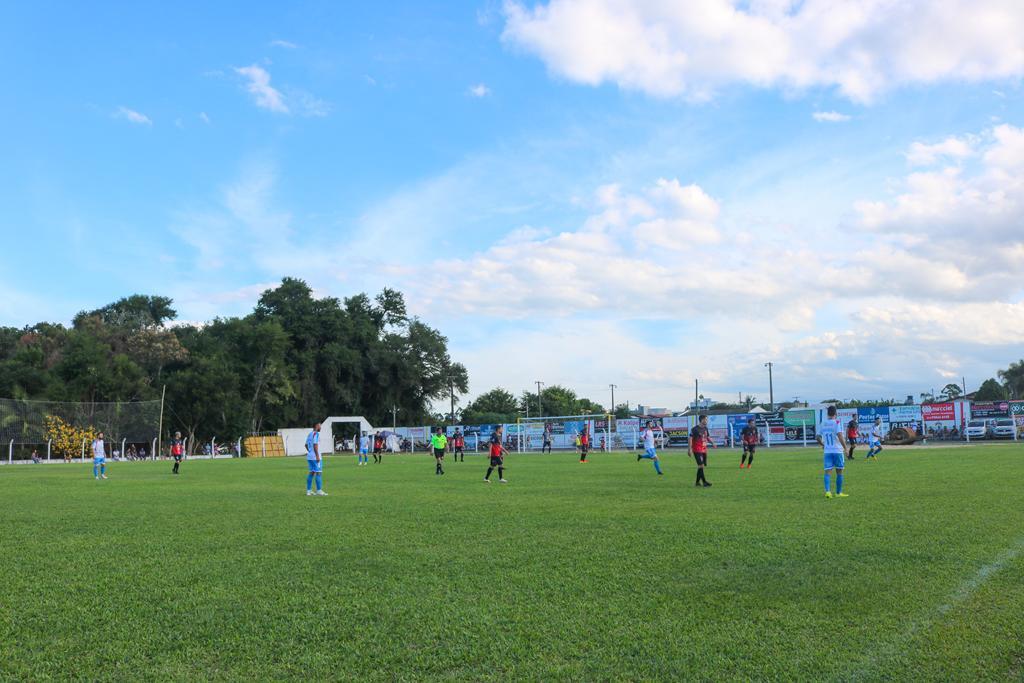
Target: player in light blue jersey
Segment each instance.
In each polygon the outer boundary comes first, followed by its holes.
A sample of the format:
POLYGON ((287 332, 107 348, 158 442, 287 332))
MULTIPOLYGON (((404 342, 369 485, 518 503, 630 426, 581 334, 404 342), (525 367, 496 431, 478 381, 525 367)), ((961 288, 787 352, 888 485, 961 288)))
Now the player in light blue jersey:
POLYGON ((847 497, 848 494, 843 493, 843 474, 845 466, 845 458, 847 450, 847 444, 841 423, 837 417, 837 408, 833 405, 828 407, 827 417, 820 426, 816 438, 817 442, 823 447, 824 461, 824 478, 825 498, 833 498, 830 483, 830 477, 833 470, 835 471, 835 497, 847 497))
POLYGON ((362 432, 359 443, 358 465, 362 466, 368 464, 368 456, 370 444, 369 438, 366 432, 362 432))
POLYGON ((638 454, 637 459, 638 463, 642 459, 652 459, 654 467, 658 475, 663 475, 660 465, 660 459, 656 452, 655 439, 653 428, 653 423, 649 421, 642 435, 644 450, 644 454, 638 454))
POLYGON ((105 463, 105 451, 104 436, 101 431, 92 443, 93 463, 93 471, 95 479, 107 479, 105 463))
POLYGON ((321 423, 316 423, 307 438, 306 442, 307 456, 307 460, 309 471, 307 478, 307 496, 314 495, 312 487, 315 478, 316 486, 316 491, 315 495, 324 496, 328 494, 322 490, 322 469, 323 463, 319 448, 321 423))
POLYGON ((865 459, 876 459, 878 454, 882 451, 882 445, 881 441, 883 436, 881 418, 877 416, 871 431, 869 443, 870 447, 865 459))

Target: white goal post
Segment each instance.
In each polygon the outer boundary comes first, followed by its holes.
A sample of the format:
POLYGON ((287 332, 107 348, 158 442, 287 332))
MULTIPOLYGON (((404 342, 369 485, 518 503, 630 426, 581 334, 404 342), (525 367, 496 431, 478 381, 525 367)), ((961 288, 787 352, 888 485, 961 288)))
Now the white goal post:
POLYGON ((533 417, 517 419, 514 434, 506 435, 512 439, 518 452, 537 452, 551 450, 575 450, 577 437, 585 428, 589 434, 591 450, 612 450, 614 434, 611 429, 613 419, 610 414, 593 414, 533 417))

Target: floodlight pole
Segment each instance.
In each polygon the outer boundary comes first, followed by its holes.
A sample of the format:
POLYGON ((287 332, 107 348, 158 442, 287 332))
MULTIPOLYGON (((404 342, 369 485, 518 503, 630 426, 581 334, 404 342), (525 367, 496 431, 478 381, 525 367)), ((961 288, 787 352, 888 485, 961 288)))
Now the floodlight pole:
POLYGON ((396 418, 397 412, 397 407, 393 405, 392 407, 393 419, 393 431, 397 433, 397 422, 396 418))
POLYGON ((767 362, 763 365, 768 368, 769 376, 770 407, 770 412, 774 413, 773 383, 772 372, 773 362, 767 362))
POLYGON ((162 389, 159 419, 157 442, 156 447, 156 451, 153 455, 155 460, 162 447, 162 432, 163 424, 164 404, 166 392, 166 385, 163 385, 162 389))
POLYGON ((536 381, 538 398, 538 417, 543 417, 542 398, 541 392, 541 388, 544 383, 540 381, 536 381))
POLYGON ((611 408, 610 413, 614 414, 616 409, 614 397, 614 392, 617 385, 611 383, 609 386, 611 390, 611 408))

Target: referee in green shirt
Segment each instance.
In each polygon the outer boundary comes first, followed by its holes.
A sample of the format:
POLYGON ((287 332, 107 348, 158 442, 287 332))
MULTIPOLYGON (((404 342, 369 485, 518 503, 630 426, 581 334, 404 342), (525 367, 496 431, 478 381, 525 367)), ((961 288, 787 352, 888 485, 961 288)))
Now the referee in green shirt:
POLYGON ((442 466, 447 447, 447 438, 443 432, 443 428, 437 427, 431 439, 436 465, 436 475, 443 475, 444 473, 442 466))

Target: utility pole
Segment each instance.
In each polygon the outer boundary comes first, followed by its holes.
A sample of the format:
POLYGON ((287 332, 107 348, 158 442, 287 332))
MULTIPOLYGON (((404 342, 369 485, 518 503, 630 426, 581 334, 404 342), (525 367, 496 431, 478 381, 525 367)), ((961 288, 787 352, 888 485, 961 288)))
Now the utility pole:
POLYGON ((700 410, 699 399, 699 379, 695 379, 695 399, 694 404, 695 410, 700 410))
POLYGON ((616 406, 614 398, 614 392, 617 385, 611 383, 609 386, 611 390, 611 407, 610 414, 614 414, 616 410, 616 406))
POLYGON ((453 426, 455 421, 454 416, 454 385, 453 380, 449 378, 450 394, 451 403, 450 406, 450 425, 453 426))
POLYGON ((393 405, 392 407, 393 419, 393 431, 397 433, 397 417, 396 419, 397 411, 397 407, 393 405))
POLYGON ((770 407, 770 412, 774 413, 773 383, 772 372, 773 362, 768 362, 763 365, 768 368, 769 376, 770 407))
POLYGON ((543 417, 542 401, 541 388, 544 383, 540 381, 536 381, 538 398, 538 417, 543 417))

